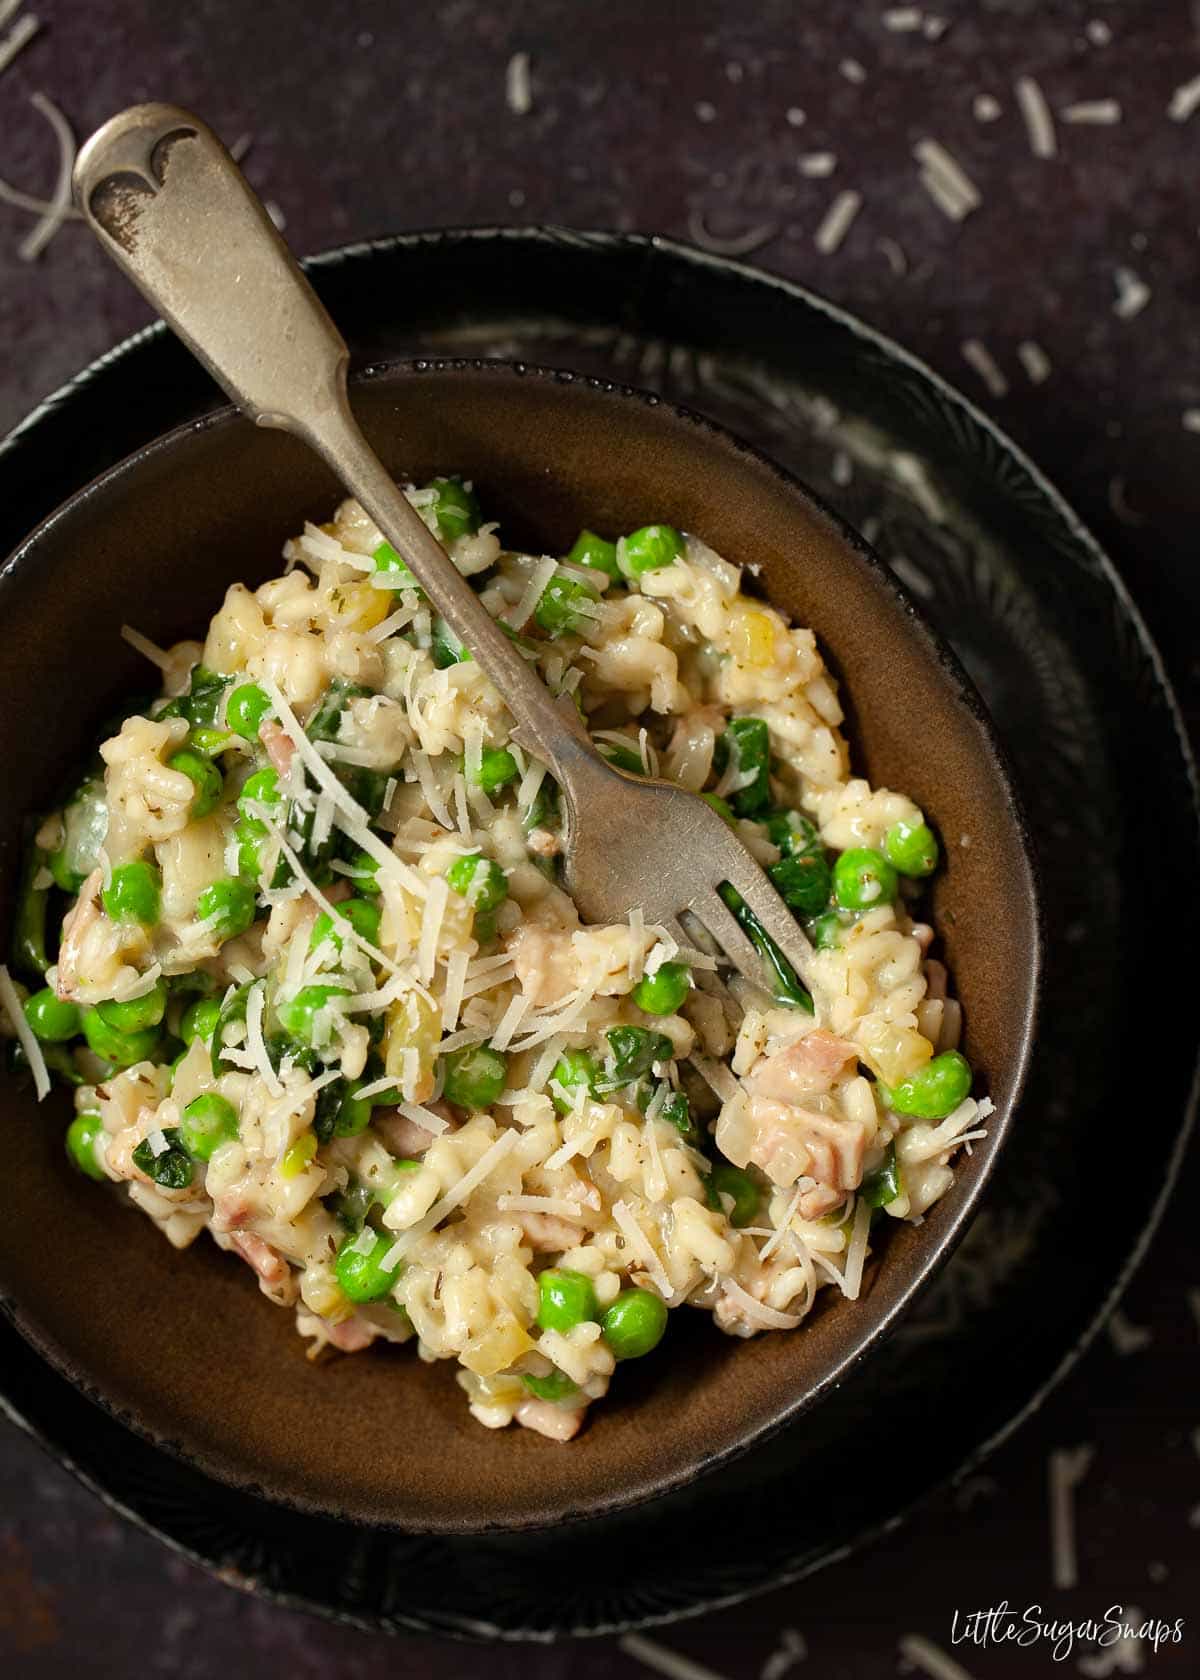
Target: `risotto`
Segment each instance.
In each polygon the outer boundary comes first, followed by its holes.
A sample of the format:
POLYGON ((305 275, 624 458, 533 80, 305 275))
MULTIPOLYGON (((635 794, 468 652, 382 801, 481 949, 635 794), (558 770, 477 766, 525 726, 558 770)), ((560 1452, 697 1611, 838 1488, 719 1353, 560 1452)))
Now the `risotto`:
POLYGON ((953 1180, 952 1160, 989 1112, 957 1047, 961 1016, 916 905, 939 846, 912 800, 851 775, 837 694, 811 634, 741 590, 741 571, 694 536, 657 524, 610 541, 585 530, 563 560, 509 551, 463 481, 441 478, 406 495, 551 690, 572 695, 598 747, 622 772, 665 776, 711 802, 757 856, 815 945, 808 993, 740 902, 734 908, 773 965, 761 988, 728 971, 700 935, 686 948, 635 909, 618 925, 583 926, 561 880, 558 790, 516 741, 502 697, 428 604, 403 560, 353 501, 286 545, 284 574, 254 590, 235 583, 201 641, 160 649, 131 629, 126 637, 159 668, 162 694, 119 721, 71 797, 36 828, 17 911, 16 954, 31 990, 0 974, 12 1056, 46 1093, 53 1076, 75 1088, 67 1155, 88 1178, 114 1184, 181 1250, 203 1232, 250 1267, 316 1353, 412 1341, 423 1361, 450 1359, 475 1419, 570 1440, 622 1361, 648 1354, 666 1334, 670 1308, 698 1306, 735 1337, 798 1327, 827 1284, 854 1300, 886 1220, 919 1220, 953 1180))

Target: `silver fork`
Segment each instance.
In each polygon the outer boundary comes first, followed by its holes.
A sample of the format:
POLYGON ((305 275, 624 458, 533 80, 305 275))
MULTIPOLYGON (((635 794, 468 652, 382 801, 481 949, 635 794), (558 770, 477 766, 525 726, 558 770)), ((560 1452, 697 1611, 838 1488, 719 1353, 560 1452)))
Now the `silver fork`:
POLYGON ((121 112, 98 130, 79 153, 73 181, 78 208, 108 253, 241 408, 255 423, 298 434, 325 460, 408 564, 430 600, 496 684, 518 724, 518 740, 547 765, 563 791, 565 880, 585 922, 615 923, 640 906, 647 923, 663 925, 682 946, 694 943, 683 918, 694 917, 733 965, 756 984, 774 985, 736 903, 738 897, 803 981, 813 953, 792 915, 746 846, 704 800, 665 781, 633 776, 610 766, 594 747, 570 698, 554 697, 494 621, 369 447, 347 402, 347 348, 253 191, 216 135, 188 111, 152 103, 121 112))

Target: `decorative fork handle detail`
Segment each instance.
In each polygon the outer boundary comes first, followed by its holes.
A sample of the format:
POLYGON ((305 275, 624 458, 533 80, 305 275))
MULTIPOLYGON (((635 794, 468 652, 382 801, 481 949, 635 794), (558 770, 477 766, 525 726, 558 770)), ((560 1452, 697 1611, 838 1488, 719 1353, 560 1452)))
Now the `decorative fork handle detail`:
POLYGON ((194 115, 168 104, 148 104, 129 109, 109 121, 85 144, 75 165, 74 186, 78 207, 111 256, 236 403, 256 424, 294 432, 318 452, 406 560, 435 608, 473 653, 509 703, 523 738, 565 786, 612 772, 595 750, 570 699, 555 699, 494 620, 381 464, 351 414, 347 393, 348 348, 264 209, 217 135, 194 115))

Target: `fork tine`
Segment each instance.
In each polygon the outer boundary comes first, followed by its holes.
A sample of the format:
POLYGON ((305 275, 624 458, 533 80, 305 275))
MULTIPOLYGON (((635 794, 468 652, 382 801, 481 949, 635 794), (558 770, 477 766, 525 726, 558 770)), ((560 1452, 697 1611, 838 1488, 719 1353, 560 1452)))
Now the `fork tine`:
POLYGON ((747 980, 761 989, 769 989, 767 972, 764 964, 753 944, 729 909, 713 890, 703 898, 689 907, 690 913, 695 916, 725 956, 747 980))

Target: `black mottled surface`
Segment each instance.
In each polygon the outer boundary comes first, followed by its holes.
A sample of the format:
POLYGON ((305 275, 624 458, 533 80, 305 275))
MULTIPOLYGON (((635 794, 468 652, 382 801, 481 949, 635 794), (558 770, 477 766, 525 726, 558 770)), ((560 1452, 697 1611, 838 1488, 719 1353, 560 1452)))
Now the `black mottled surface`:
MULTIPOLYGON (((1111 551, 1162 645, 1193 724, 1200 713, 1194 532, 1200 504, 1200 438, 1182 420, 1200 401, 1200 333, 1193 308, 1200 208, 1194 191, 1199 112, 1185 125, 1167 119, 1172 91, 1200 71, 1200 34, 1187 6, 1158 0, 930 4, 919 10, 951 25, 939 39, 883 28, 884 4, 585 3, 345 4, 337 8, 216 0, 153 8, 110 0, 32 0, 45 31, 0 80, 0 176, 26 191, 49 192, 56 162, 49 129, 27 100, 39 88, 62 105, 80 133, 133 99, 162 96, 197 105, 226 137, 253 135, 246 171, 282 212, 300 252, 402 228, 509 220, 636 228, 754 252, 752 260, 818 288, 898 338, 982 401, 1060 485, 1111 551), (1055 111, 1079 99, 1116 98, 1124 115, 1117 127, 1058 126, 1058 156, 1034 159, 1011 90, 1017 75, 1036 75, 1055 111), (927 133, 948 145, 979 185, 984 204, 962 225, 945 220, 920 187, 910 146, 927 133), (831 199, 845 186, 861 192, 864 205, 840 251, 823 257, 812 236, 831 199), (986 343, 1010 382, 1002 399, 984 392, 959 347, 973 337, 986 343), (530 55, 532 108, 519 115, 506 104, 506 64, 519 51, 530 55), (1117 267, 1131 268, 1152 290, 1140 314, 1115 314, 1117 267), (1023 340, 1042 344, 1055 371, 1035 388, 1016 357, 1023 340), (806 176, 800 160, 827 151, 837 158, 832 176, 806 176), (1000 101, 1000 118, 981 125, 971 107, 981 92, 1000 101), (862 83, 839 73, 845 57, 864 67, 862 83)), ((1002 1602, 1080 1620, 1121 1601, 1168 1623, 1194 1606, 1200 1570, 1200 1301, 1194 1211, 1200 1176, 1194 1161, 1125 1308, 1150 1341, 1123 1355, 1103 1341, 1036 1418, 959 1493, 939 1496, 902 1531, 813 1580, 655 1638, 730 1680, 790 1673, 869 1680, 897 1673, 902 1635, 919 1632, 950 1651, 952 1614, 1002 1602), (1045 1480, 1049 1451, 1093 1443, 1093 1464, 1079 1492, 1080 1586, 1064 1593, 1051 1586, 1045 1480)), ((608 1644, 498 1652, 372 1639, 246 1600, 122 1525, 7 1426, 0 1434, 0 1672, 25 1678, 160 1672, 197 1679, 262 1672, 304 1676, 635 1676, 637 1657, 608 1644)), ((37 265, 21 264, 15 249, 31 218, 0 204, 0 429, 147 316, 78 227, 65 228, 37 265)), ((961 1647, 953 1655, 976 1680, 1078 1669, 1079 1650, 1055 1669, 1047 1649, 961 1647)), ((1200 1621, 1175 1645, 1139 1653, 1149 1674, 1192 1675, 1200 1665, 1200 1621)), ((905 1448, 883 1430, 869 1448, 881 1463, 905 1448)), ((1110 1654, 1087 1673, 1124 1672, 1110 1654)), ((1167 1041, 1168 1013, 1147 1052, 1167 1041)))

